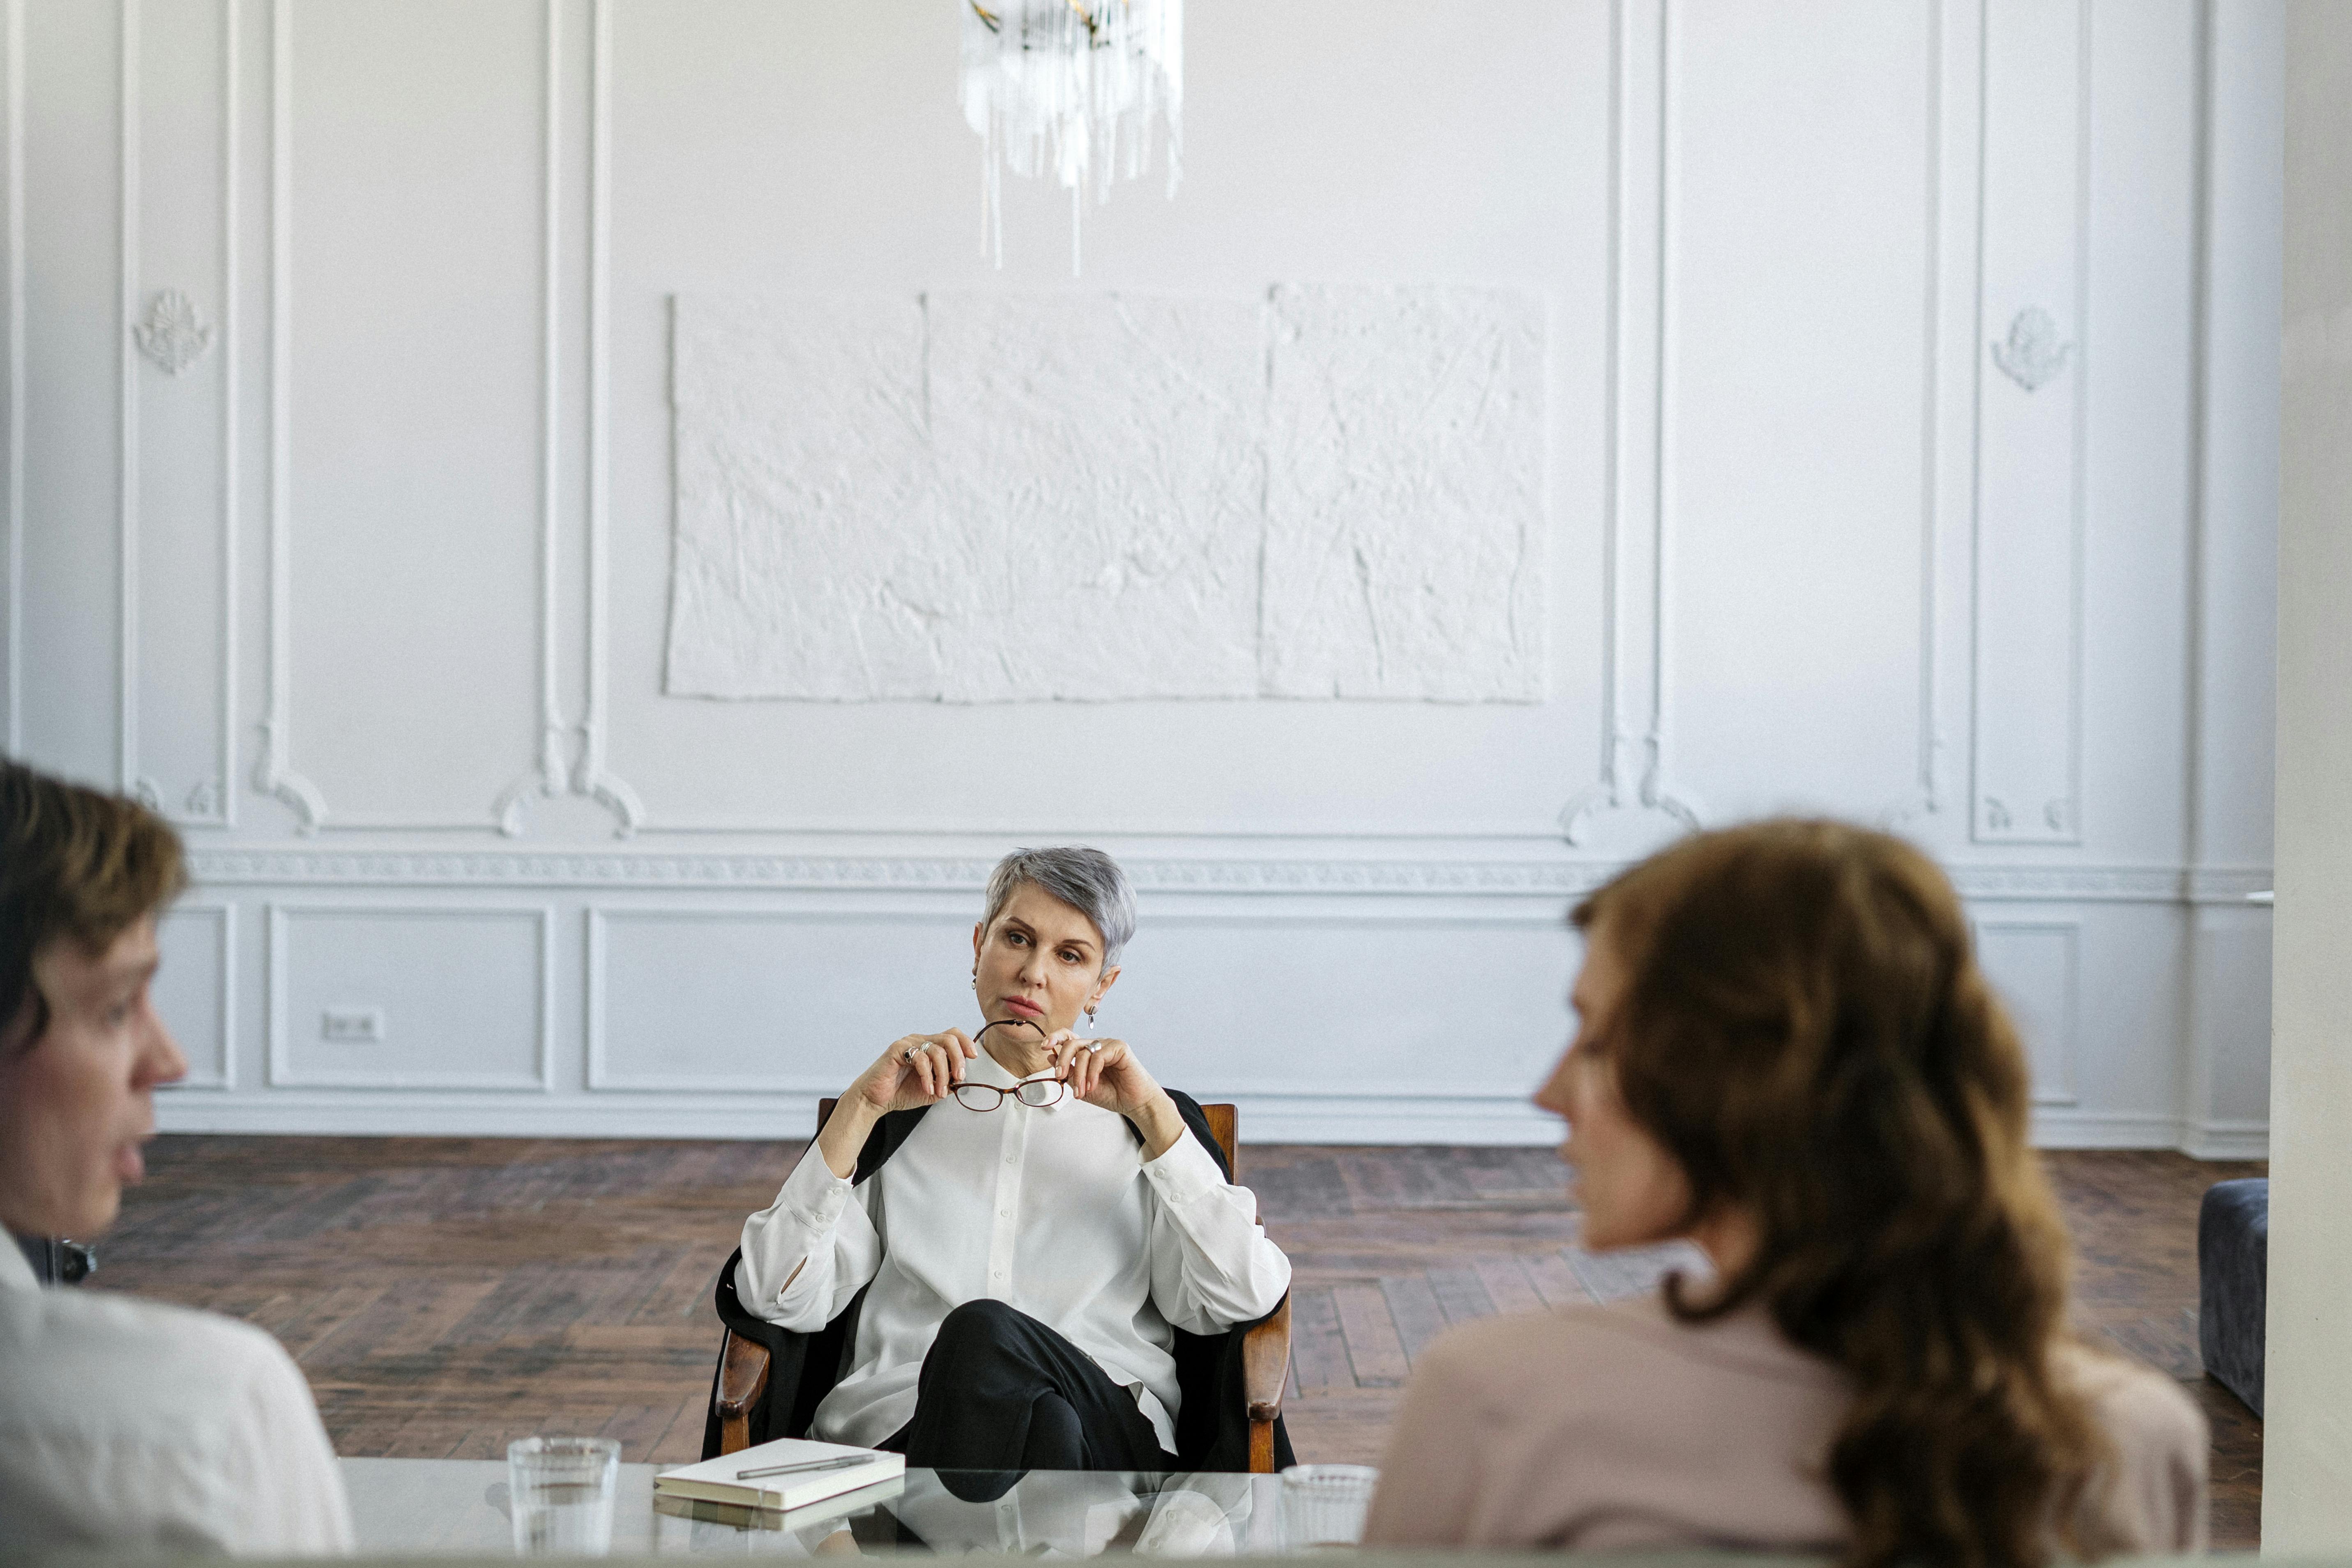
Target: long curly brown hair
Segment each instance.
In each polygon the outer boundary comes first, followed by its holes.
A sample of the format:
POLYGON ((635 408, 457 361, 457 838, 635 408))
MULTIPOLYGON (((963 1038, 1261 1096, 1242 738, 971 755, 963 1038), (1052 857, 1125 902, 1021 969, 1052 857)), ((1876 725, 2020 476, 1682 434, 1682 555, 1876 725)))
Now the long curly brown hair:
POLYGON ((2061 1551, 2084 1561, 2119 1549, 2084 1499, 2110 1449, 2087 1403, 2053 1363, 2066 1329, 2070 1244, 2028 1140, 2029 1076, 2017 1034, 1975 962, 1968 926, 1951 884, 1927 857, 1897 838, 1828 821, 1777 821, 1691 837, 1623 873, 1578 908, 1573 922, 1612 950, 1627 980, 1594 1045, 1613 1065, 1625 1108, 1677 1159, 1690 1181, 1690 1222, 1733 1205, 1753 1217, 1760 1242, 1753 1258, 1699 1304, 1672 1280, 1667 1302, 1683 1321, 1710 1321, 1760 1300, 1788 1340, 1845 1370, 1854 1396, 1826 1457, 1825 1477, 1853 1518, 1849 1568, 1916 1562, 1936 1568, 2028 1568, 2061 1551))

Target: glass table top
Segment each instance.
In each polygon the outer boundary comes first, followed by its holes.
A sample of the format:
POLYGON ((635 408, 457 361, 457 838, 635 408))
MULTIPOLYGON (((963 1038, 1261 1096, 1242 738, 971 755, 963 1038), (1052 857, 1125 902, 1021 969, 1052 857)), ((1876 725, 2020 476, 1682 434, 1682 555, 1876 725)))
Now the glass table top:
MULTIPOLYGON (((896 1552, 1056 1554, 1076 1558, 1118 1553, 1180 1557, 1265 1555, 1280 1551, 1280 1478, 1224 1473, 968 1472, 908 1469, 901 1479, 785 1513, 653 1496, 654 1465, 621 1466, 612 1547, 614 1555, 696 1554, 807 1556, 896 1552)), ((512 1550, 505 1461, 346 1458, 341 1461, 362 1554, 505 1554, 512 1550)))

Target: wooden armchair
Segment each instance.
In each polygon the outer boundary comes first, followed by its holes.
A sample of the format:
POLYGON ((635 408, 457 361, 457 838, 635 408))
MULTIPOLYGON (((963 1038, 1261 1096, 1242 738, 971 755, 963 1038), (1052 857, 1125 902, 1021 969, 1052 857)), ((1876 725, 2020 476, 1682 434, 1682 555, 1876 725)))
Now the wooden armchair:
MULTIPOLYGON (((1286 1296, 1273 1314, 1247 1332, 1243 1350, 1244 1384, 1249 1436, 1249 1464, 1252 1473, 1272 1473, 1276 1466, 1275 1431, 1290 1368, 1290 1306, 1286 1296)), ((720 1363, 713 1396, 713 1411, 720 1427, 720 1453, 731 1453, 748 1446, 750 1414, 766 1394, 772 1359, 767 1347, 723 1330, 720 1363)), ((1236 1107, 1227 1102, 1200 1107, 1235 1180, 1239 1174, 1236 1141, 1236 1107)), ((837 1102, 828 1098, 820 1102, 816 1126, 822 1130, 837 1102)))

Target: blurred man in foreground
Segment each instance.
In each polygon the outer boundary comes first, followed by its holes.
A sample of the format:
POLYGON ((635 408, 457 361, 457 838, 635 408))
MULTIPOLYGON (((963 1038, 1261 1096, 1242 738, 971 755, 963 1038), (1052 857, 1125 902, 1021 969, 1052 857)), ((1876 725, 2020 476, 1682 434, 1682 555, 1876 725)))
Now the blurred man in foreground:
POLYGON ((132 802, 65 784, 0 758, 0 1551, 77 1544, 295 1555, 350 1550, 352 1531, 339 1470, 302 1373, 268 1333, 221 1316, 85 1289, 42 1287, 26 1256, 47 1237, 95 1238, 115 1221, 124 1183, 143 1175, 140 1146, 153 1134, 152 1089, 184 1076, 186 1061, 151 1005, 150 986, 159 963, 155 919, 184 884, 181 846, 169 826, 132 802))

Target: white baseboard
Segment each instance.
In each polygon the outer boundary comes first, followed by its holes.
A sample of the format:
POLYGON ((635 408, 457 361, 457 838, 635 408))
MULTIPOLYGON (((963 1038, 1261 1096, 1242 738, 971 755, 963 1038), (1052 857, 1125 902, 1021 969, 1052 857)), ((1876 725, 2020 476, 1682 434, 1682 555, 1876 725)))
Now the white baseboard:
POLYGON ((2177 1116, 2157 1113, 2086 1110, 2065 1107, 2037 1107, 2032 1116, 2032 1142, 2036 1148, 2062 1150, 2072 1149, 2178 1149, 2180 1143, 2181 1123, 2177 1116))
MULTIPOLYGON (((162 1131, 182 1133, 793 1140, 809 1136, 817 1097, 787 1095, 700 1100, 668 1096, 560 1097, 538 1100, 409 1093, 344 1095, 187 1091, 160 1095, 156 1109, 162 1131)), ((1427 1144, 1549 1146, 1561 1141, 1561 1123, 1517 1097, 1408 1100, 1369 1096, 1236 1093, 1244 1139, 1252 1142, 1383 1145, 1427 1144)), ((2253 1121, 2184 1122, 2168 1115, 2043 1108, 2033 1116, 2033 1142, 2048 1149, 2178 1149, 2204 1159, 2266 1159, 2267 1123, 2253 1121)))
POLYGON ((1245 1141, 1308 1144, 1557 1146, 1566 1135, 1564 1122, 1533 1108, 1524 1097, 1412 1100, 1236 1094, 1234 1098, 1245 1141))
MULTIPOLYGON (((164 1093, 156 1103, 162 1132, 299 1135, 635 1138, 781 1140, 806 1138, 814 1126, 817 1097, 783 1095, 724 1100, 601 1095, 539 1100, 387 1093, 361 1096, 187 1094, 164 1093)), ((1407 1100, 1367 1097, 1236 1094, 1242 1136, 1249 1142, 1394 1145, 1420 1144, 1552 1145, 1561 1140, 1561 1124, 1517 1098, 1407 1100)))
POLYGON ((2267 1121, 2198 1121, 2189 1123, 2180 1147, 2193 1157, 2209 1160, 2268 1160, 2269 1154, 2267 1121))
POLYGON ((2048 1149, 2142 1149, 2176 1150, 2206 1161, 2268 1158, 2268 1123, 2262 1121, 2192 1121, 2154 1113, 2086 1111, 2062 1108, 2039 1108, 2033 1115, 2032 1138, 2035 1147, 2048 1149))

